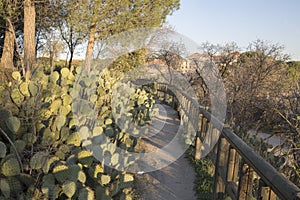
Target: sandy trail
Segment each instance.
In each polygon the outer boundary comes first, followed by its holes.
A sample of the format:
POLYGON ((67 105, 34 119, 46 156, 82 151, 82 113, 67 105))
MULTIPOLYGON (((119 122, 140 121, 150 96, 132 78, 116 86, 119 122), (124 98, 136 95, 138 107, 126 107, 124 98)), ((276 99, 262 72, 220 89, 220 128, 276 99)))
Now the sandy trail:
MULTIPOLYGON (((169 165, 158 170, 145 173, 140 175, 136 174, 137 181, 136 186, 142 200, 192 200, 197 199, 193 190, 195 177, 196 175, 193 167, 185 156, 184 154, 169 165)), ((144 139, 141 143, 141 148, 146 152, 153 152, 167 145, 174 137, 178 130, 179 124, 178 113, 168 106, 167 105, 159 104, 159 116, 155 117, 150 128, 150 133, 151 137, 144 139)), ((158 167, 162 161, 160 159, 150 158, 150 163, 155 163, 158 167)))

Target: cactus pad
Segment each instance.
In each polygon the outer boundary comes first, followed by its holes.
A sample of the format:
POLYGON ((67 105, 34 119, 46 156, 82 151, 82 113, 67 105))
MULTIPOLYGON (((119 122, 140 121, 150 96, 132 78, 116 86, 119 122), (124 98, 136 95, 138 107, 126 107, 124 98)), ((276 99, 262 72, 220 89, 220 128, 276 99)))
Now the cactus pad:
POLYGON ((6 155, 6 145, 2 142, 0 140, 0 158, 4 158, 6 155))
POLYGON ((109 183, 110 183, 111 179, 112 178, 108 175, 101 174, 100 177, 100 182, 102 186, 103 184, 103 186, 109 183))
POLYGON ((83 188, 79 191, 79 195, 78 199, 81 200, 94 200, 95 198, 94 199, 94 194, 93 190, 89 189, 91 188, 86 187, 84 188, 83 188))
POLYGON ((78 158, 79 163, 80 163, 85 167, 90 167, 90 165, 91 165, 93 161, 93 157, 91 153, 92 152, 90 152, 86 150, 83 150, 79 152, 77 156, 78 158))
POLYGON ((70 198, 75 194, 76 190, 76 183, 73 181, 65 181, 62 186, 63 193, 68 197, 70 198))
POLYGON ((46 165, 48 157, 48 154, 44 152, 36 152, 38 153, 34 154, 30 160, 30 167, 33 169, 40 169, 46 165))
POLYGON ((6 180, 8 179, 1 178, 0 181, 0 190, 4 196, 5 198, 10 199, 10 197, 11 189, 8 181, 6 180))
POLYGON ((17 159, 15 158, 10 158, 7 160, 2 164, 1 171, 4 176, 12 176, 19 175, 20 173, 20 167, 17 159))
POLYGON ((19 119, 16 117, 9 117, 9 118, 5 120, 7 126, 12 133, 16 133, 19 129, 21 124, 19 119))

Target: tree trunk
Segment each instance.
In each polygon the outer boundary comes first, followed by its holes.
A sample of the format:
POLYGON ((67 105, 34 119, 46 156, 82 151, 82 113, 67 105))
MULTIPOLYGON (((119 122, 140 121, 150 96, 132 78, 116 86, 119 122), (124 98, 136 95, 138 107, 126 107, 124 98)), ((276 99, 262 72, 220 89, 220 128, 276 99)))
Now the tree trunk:
POLYGON ((70 51, 70 56, 68 68, 71 69, 74 52, 74 51, 73 47, 70 51))
POLYGON ((93 52, 95 40, 96 26, 94 25, 93 24, 90 28, 89 38, 87 47, 86 52, 86 56, 84 64, 84 69, 88 71, 89 73, 91 68, 91 63, 93 55, 93 52))
POLYGON ((54 53, 51 49, 49 52, 49 60, 51 71, 51 75, 53 72, 53 63, 54 53))
POLYGON ((36 48, 35 43, 36 45, 35 38, 35 17, 36 17, 34 0, 24 0, 24 64, 27 71, 29 71, 33 68, 35 67, 36 52, 36 48))
POLYGON ((14 48, 14 32, 13 28, 10 24, 8 20, 6 20, 6 24, 5 37, 4 42, 2 55, 1 60, 1 67, 13 69, 14 65, 13 66, 14 48))

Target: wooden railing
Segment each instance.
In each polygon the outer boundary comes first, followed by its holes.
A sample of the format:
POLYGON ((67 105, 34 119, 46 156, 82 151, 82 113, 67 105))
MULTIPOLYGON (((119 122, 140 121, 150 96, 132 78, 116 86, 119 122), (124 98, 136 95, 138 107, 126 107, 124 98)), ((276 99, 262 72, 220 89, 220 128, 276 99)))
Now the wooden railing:
POLYGON ((213 199, 224 199, 229 196, 232 199, 252 199, 271 200, 275 199, 294 200, 300 200, 300 189, 280 173, 259 155, 240 138, 228 127, 224 127, 222 123, 216 119, 204 108, 200 107, 196 99, 191 97, 183 91, 171 85, 164 83, 155 83, 150 85, 157 89, 157 98, 167 103, 179 112, 182 121, 188 119, 197 131, 195 143, 196 149, 195 158, 200 160, 200 149, 205 137, 211 134, 215 131, 219 131, 220 135, 219 139, 213 150, 208 156, 214 161, 215 168, 213 199))

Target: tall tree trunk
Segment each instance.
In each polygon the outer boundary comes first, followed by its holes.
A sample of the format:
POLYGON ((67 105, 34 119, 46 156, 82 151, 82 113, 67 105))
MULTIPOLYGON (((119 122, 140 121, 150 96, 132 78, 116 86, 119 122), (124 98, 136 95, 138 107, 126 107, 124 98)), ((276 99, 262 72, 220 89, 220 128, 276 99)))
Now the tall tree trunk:
POLYGON ((69 58, 68 68, 71 69, 74 52, 74 51, 73 47, 70 51, 70 60, 69 58))
POLYGON ((13 69, 14 65, 13 66, 14 48, 14 32, 13 28, 10 24, 8 19, 6 19, 6 24, 5 37, 4 42, 2 55, 1 60, 1 67, 8 68, 9 68, 13 69))
POLYGON ((73 41, 73 25, 71 25, 70 29, 69 42, 70 40, 69 49, 70 53, 70 57, 68 65, 69 69, 71 69, 73 57, 75 47, 76 43, 74 46, 73 41))
POLYGON ((49 62, 51 70, 51 75, 53 72, 53 63, 54 53, 51 49, 49 52, 49 62))
POLYGON ((91 66, 91 61, 92 61, 94 45, 95 41, 96 25, 94 24, 95 25, 91 25, 90 30, 89 36, 88 43, 86 51, 86 56, 84 64, 84 69, 88 71, 89 72, 90 72, 91 66))
POLYGON ((35 17, 36 17, 34 0, 24 0, 24 64, 27 71, 30 71, 34 66, 35 68, 36 51, 35 40, 35 17))

